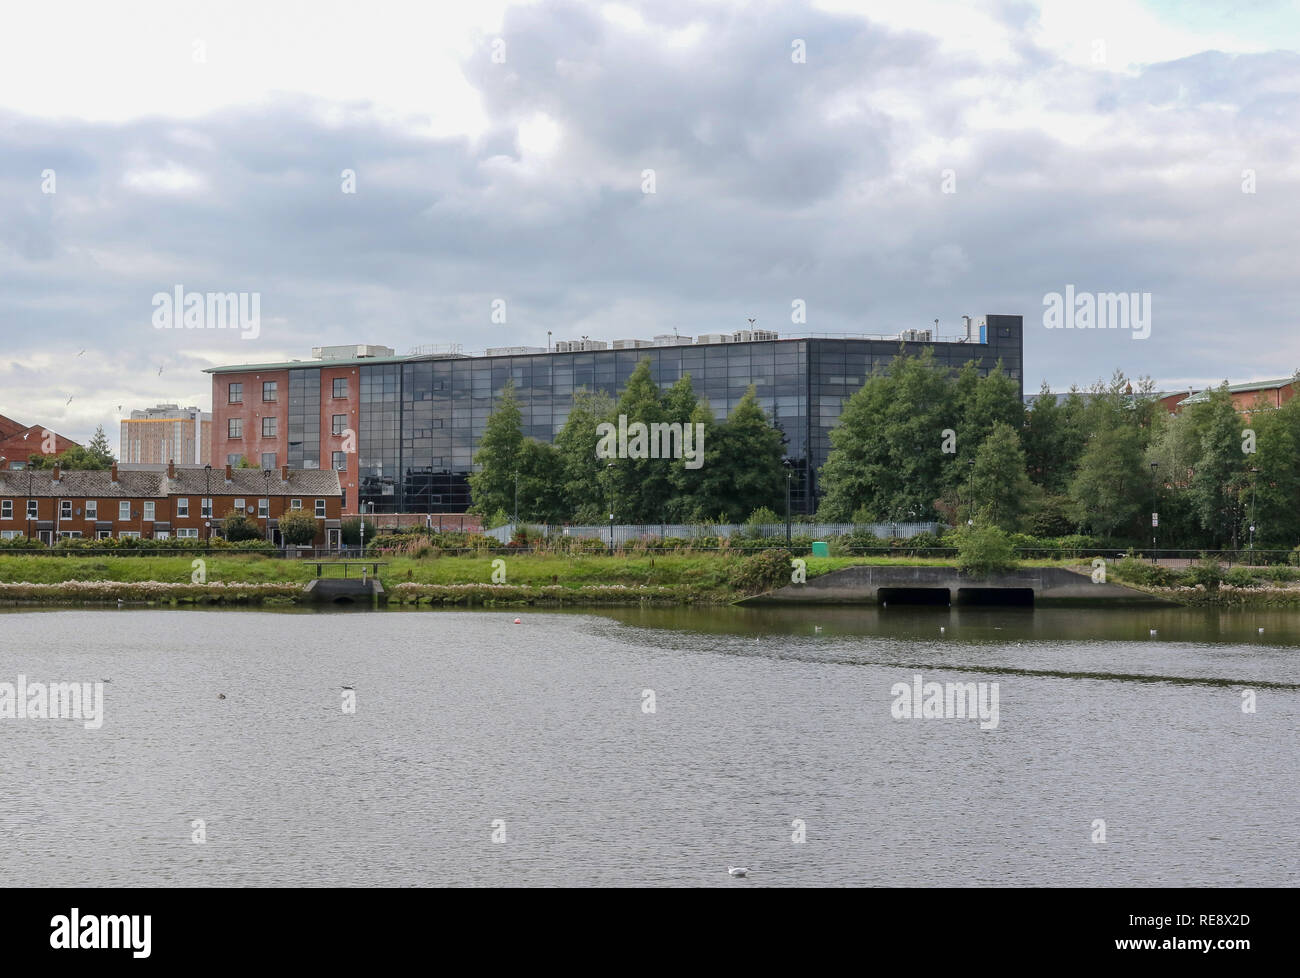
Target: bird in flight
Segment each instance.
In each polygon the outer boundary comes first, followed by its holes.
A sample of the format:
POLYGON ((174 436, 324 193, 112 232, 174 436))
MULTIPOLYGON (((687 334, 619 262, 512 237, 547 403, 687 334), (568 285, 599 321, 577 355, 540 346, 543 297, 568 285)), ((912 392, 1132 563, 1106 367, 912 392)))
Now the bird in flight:
POLYGON ((72 399, 73 399, 73 396, 70 396, 67 401, 65 405, 66 407, 66 404, 70 404, 72 399))

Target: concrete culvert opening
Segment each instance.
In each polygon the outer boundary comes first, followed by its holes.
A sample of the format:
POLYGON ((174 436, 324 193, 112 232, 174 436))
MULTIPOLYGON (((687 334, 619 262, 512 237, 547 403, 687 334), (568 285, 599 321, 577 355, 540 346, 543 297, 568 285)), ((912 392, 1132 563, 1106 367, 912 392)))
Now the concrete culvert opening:
POLYGON ((947 606, 950 602, 950 591, 946 588, 910 587, 912 588, 879 588, 877 592, 877 601, 883 605, 930 605, 947 606))
POLYGON ((340 595, 333 599, 332 603, 337 604, 353 604, 354 602, 353 598, 345 595, 340 595))
POLYGON ((1033 607, 1034 603, 1034 592, 1032 588, 959 588, 957 592, 957 605, 1033 607))

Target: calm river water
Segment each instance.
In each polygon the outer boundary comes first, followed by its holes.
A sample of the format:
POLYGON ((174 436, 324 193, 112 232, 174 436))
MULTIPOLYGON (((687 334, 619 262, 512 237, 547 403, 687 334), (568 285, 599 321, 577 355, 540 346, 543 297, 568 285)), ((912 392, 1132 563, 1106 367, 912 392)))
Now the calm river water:
POLYGON ((108 680, 102 729, 71 720, 0 719, 0 885, 1295 885, 1300 882, 1300 614, 995 609, 755 610, 728 609, 585 612, 12 611, 0 613, 0 683, 108 680), (892 686, 922 681, 998 683, 998 725, 983 730, 978 719, 895 719, 892 686), (344 711, 345 685, 355 686, 355 712, 344 711), (748 879, 730 879, 727 866, 750 866, 748 879), (1243 689, 1254 691, 1255 713, 1243 712, 1243 689), (192 841, 200 818, 207 841, 192 841))

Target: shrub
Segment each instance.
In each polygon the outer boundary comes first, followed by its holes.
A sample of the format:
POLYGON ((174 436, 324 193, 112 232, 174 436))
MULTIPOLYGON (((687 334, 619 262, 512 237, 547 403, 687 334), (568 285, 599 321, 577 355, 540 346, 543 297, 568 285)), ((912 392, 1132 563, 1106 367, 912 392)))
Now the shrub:
POLYGON ((1184 581, 1192 586, 1203 585, 1208 589, 1213 590, 1217 589, 1224 579, 1223 567, 1218 560, 1202 553, 1201 559, 1190 566, 1184 573, 1184 581))
POLYGON ((768 591, 789 582, 791 570, 791 553, 783 548, 773 548, 764 550, 741 559, 734 573, 734 584, 742 593, 753 594, 768 591))
POLYGON ((1177 582, 1177 573, 1171 570, 1130 556, 1127 556, 1115 565, 1115 574, 1125 581, 1144 586, 1165 587, 1171 586, 1177 582))
POLYGON ((761 526, 781 523, 785 521, 768 507, 757 507, 745 521, 747 535, 755 537, 759 536, 761 526))
POLYGON ((1261 582, 1245 567, 1236 567, 1227 571, 1223 579, 1224 583, 1237 588, 1250 588, 1260 586, 1261 582))
POLYGON ((962 573, 975 577, 982 577, 1015 569, 1017 565, 1010 535, 995 526, 988 525, 960 528, 955 534, 958 551, 958 567, 962 573))
POLYGON ((361 528, 364 522, 365 528, 365 537, 367 541, 375 541, 378 537, 375 525, 371 520, 354 517, 341 522, 341 538, 344 544, 351 546, 359 545, 361 540, 361 528))
POLYGON ((262 538, 262 532, 255 520, 251 519, 245 514, 232 508, 225 515, 222 528, 222 536, 227 540, 233 543, 262 538))
POLYGON ((317 531, 317 522, 314 516, 305 510, 299 509, 283 513, 278 520, 278 524, 281 535, 286 544, 292 546, 308 546, 314 542, 317 531))

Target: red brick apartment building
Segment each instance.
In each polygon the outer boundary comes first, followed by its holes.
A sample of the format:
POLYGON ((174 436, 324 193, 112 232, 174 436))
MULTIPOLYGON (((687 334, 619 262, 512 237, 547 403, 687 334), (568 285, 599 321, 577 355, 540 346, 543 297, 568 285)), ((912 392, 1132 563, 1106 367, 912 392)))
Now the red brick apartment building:
POLYGON ((359 466, 356 442, 359 425, 360 393, 359 362, 385 362, 369 351, 381 348, 345 347, 353 358, 345 360, 333 347, 313 361, 211 369, 213 406, 210 462, 215 465, 238 465, 242 457, 262 471, 286 464, 306 470, 318 468, 337 472, 344 513, 355 513, 358 496, 359 466), (289 443, 290 412, 305 434, 301 443, 289 443))
POLYGON ((12 468, 24 468, 31 455, 57 455, 76 445, 76 443, 54 432, 50 432, 53 442, 53 451, 47 451, 45 446, 47 429, 39 425, 25 425, 0 414, 0 458, 5 459, 12 468))
POLYGON ((62 537, 176 539, 206 539, 220 533, 224 516, 235 508, 257 521, 266 539, 279 543, 278 517, 291 509, 305 509, 317 518, 316 546, 337 547, 341 542, 341 494, 337 473, 330 470, 290 470, 286 465, 277 471, 169 465, 164 471, 130 470, 115 465, 102 471, 14 470, 0 462, 0 539, 27 537, 49 543, 62 537))
MULTIPOLYGON (((1228 389, 1235 409, 1248 417, 1251 411, 1262 406, 1279 408, 1294 396, 1294 378, 1277 379, 1230 385, 1228 389)), ((1190 390, 1182 393, 1163 395, 1160 402, 1172 413, 1180 413, 1184 408, 1208 400, 1209 389, 1204 389, 1197 391, 1190 390)))

